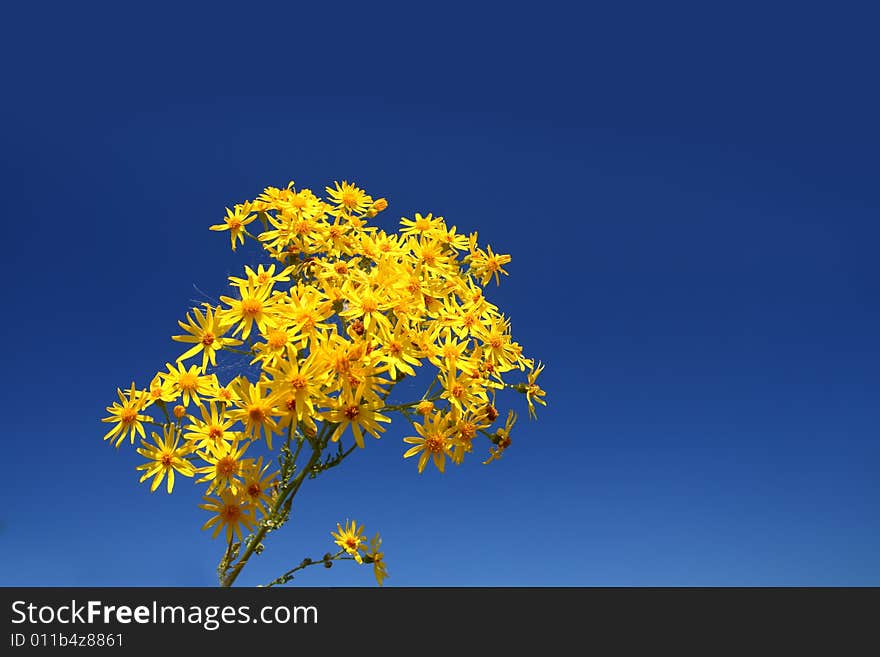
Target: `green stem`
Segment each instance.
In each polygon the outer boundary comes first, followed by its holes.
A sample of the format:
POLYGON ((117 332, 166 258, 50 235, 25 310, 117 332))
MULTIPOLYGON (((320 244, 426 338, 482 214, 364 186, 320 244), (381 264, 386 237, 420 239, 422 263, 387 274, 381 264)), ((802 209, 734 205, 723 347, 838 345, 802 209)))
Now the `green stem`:
POLYGON ((291 579, 293 574, 308 567, 320 564, 323 565, 331 561, 340 560, 356 560, 352 556, 343 556, 346 550, 341 550, 328 558, 317 560, 313 560, 309 559, 305 560, 297 566, 289 570, 266 585, 267 588, 277 585, 282 585, 291 579))
POLYGON ((247 548, 228 574, 221 582, 221 587, 230 587, 273 525, 275 516, 287 499, 295 496, 307 475, 320 458, 320 450, 313 450, 312 454, 307 465, 290 483, 278 496, 268 515, 250 541, 247 548))

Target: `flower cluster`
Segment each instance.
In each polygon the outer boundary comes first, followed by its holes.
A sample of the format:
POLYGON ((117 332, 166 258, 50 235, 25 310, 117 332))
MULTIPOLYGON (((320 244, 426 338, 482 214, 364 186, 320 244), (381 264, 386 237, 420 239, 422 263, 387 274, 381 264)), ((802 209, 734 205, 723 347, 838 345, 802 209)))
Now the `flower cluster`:
POLYGON ((268 187, 254 200, 235 205, 211 231, 228 231, 233 251, 247 239, 260 246, 269 261, 229 279, 230 293, 189 311, 173 339, 186 345, 179 357, 154 376, 147 387, 118 390, 119 401, 107 408, 112 426, 104 437, 116 445, 140 436, 143 476, 154 491, 164 480, 171 494, 176 476, 191 477, 206 487, 203 508, 213 514, 204 527, 225 535, 230 545, 243 531, 269 531, 282 522, 305 473, 312 477, 342 461, 356 448, 365 448, 365 434, 379 439, 396 412, 413 426, 404 457, 416 457, 420 474, 430 461, 442 472, 448 461, 460 465, 481 435, 489 441, 489 461, 499 458, 509 444, 515 413, 509 411, 504 427, 492 428, 500 418, 495 395, 506 388, 523 393, 531 417, 537 404, 545 405, 544 392, 535 381, 541 370, 512 337, 510 320, 485 297, 483 287, 494 280, 497 285, 511 257, 477 245, 477 233, 461 234, 441 217, 428 214, 401 219, 399 232, 388 233, 369 222, 389 205, 346 181, 327 188, 325 199, 290 183, 284 188, 268 187), (419 382, 426 370, 424 394, 403 403, 392 403, 391 392, 404 378, 419 382), (223 379, 219 357, 245 362, 244 371, 223 379), (506 379, 517 371, 524 377, 514 384, 506 379), (157 428, 148 442, 144 426, 157 428), (280 469, 265 465, 276 458, 280 469))

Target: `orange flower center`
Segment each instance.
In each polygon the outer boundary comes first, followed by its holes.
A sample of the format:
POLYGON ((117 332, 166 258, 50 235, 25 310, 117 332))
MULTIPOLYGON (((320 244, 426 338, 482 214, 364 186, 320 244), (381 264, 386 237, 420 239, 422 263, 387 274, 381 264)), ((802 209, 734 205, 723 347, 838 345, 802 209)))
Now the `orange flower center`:
POLYGON ((178 384, 182 391, 192 391, 196 389, 198 385, 198 380, 195 374, 188 373, 184 373, 179 377, 178 384))
POLYGON ((251 406, 248 410, 248 415, 251 421, 256 422, 263 422, 266 416, 265 412, 263 408, 259 406, 251 406))
POLYGON ((307 385, 307 379, 301 374, 296 374, 291 377, 290 382, 293 388, 299 390, 304 389, 307 385))
POLYGON ((426 450, 432 453, 437 454, 443 452, 444 443, 443 439, 439 436, 433 435, 428 437, 425 441, 424 445, 426 450))
POLYGON ((236 460, 231 456, 224 456, 216 462, 216 472, 220 477, 227 478, 231 476, 236 470, 236 460))
POLYGON ((136 420, 137 416, 137 411, 131 408, 124 408, 120 414, 121 421, 126 424, 131 424, 136 420))
POLYGON ((242 315, 253 317, 259 314, 262 310, 262 302, 259 300, 250 298, 242 301, 241 305, 242 315))
POLYGON ((348 407, 343 411, 344 415, 348 420, 353 421, 359 416, 360 411, 358 406, 354 405, 348 407))
POLYGON ((201 341, 202 345, 206 346, 210 346, 215 340, 214 334, 209 331, 204 333, 201 341))
POLYGON ((288 341, 288 337, 285 332, 278 330, 273 330, 269 333, 268 340, 269 346, 274 349, 279 349, 285 346, 288 341))
POLYGON ((226 524, 237 524, 241 515, 241 510, 239 506, 234 504, 224 506, 221 512, 221 515, 226 524))

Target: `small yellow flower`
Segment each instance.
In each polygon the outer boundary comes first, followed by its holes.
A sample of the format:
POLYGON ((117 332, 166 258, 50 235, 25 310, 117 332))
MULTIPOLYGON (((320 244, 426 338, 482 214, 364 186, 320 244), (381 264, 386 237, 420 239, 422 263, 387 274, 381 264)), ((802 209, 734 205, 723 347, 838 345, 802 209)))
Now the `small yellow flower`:
POLYGON ((220 231, 229 230, 230 232, 232 250, 235 251, 237 242, 244 243, 244 236, 245 226, 254 221, 256 217, 252 212, 251 204, 248 203, 235 206, 234 210, 226 209, 226 217, 223 218, 224 223, 210 226, 209 229, 213 231, 220 231))
POLYGON ((378 532, 370 541, 369 546, 369 550, 364 558, 365 562, 373 564, 374 574, 379 586, 383 586, 383 581, 388 575, 384 558, 384 553, 380 551, 382 540, 378 532))
POLYGON ((450 424, 447 417, 436 411, 431 417, 425 417, 423 424, 414 426, 420 437, 404 437, 404 442, 415 445, 404 453, 404 459, 420 454, 418 465, 418 473, 422 473, 429 458, 433 459, 434 464, 440 472, 444 472, 445 466, 445 460, 447 456, 452 457, 452 449, 454 445, 450 438, 455 430, 455 425, 450 424))
POLYGON ((144 440, 140 441, 144 447, 135 450, 150 461, 137 467, 136 470, 145 470, 140 483, 153 476, 150 492, 155 491, 167 474, 167 492, 171 495, 174 485, 175 471, 186 477, 192 477, 195 471, 192 465, 186 458, 191 451, 191 447, 186 444, 180 445, 180 435, 176 427, 164 426, 162 439, 155 431, 151 433, 153 440, 153 446, 144 440))
POLYGON ((142 391, 136 389, 133 382, 130 390, 125 393, 117 389, 120 402, 115 402, 105 409, 111 414, 109 418, 103 418, 101 422, 116 423, 105 435, 103 439, 112 441, 116 437, 115 447, 118 447, 128 433, 133 445, 135 432, 145 440, 146 436, 142 423, 151 419, 147 416, 140 414, 149 397, 142 391))
POLYGON ((362 564, 363 559, 359 551, 362 547, 364 540, 363 534, 364 528, 363 526, 358 527, 356 521, 346 521, 344 529, 337 523, 337 533, 331 532, 331 536, 335 539, 335 543, 353 557, 357 563, 362 564))
POLYGON ((242 526, 251 531, 256 523, 254 515, 254 509, 243 495, 238 495, 229 490, 225 490, 217 497, 205 496, 205 503, 198 506, 203 509, 216 514, 203 525, 202 530, 214 527, 212 538, 216 538, 220 531, 225 527, 227 542, 231 543, 234 536, 242 541, 242 526))

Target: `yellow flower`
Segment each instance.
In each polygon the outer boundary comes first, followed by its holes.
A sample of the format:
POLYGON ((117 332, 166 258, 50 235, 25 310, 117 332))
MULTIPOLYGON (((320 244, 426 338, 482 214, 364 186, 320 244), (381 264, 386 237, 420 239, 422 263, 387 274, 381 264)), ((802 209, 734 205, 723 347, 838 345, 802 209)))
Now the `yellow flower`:
POLYGON ((365 212, 373 203, 373 199, 361 189, 350 183, 343 181, 341 185, 336 181, 333 188, 328 186, 325 189, 331 201, 336 207, 336 213, 348 214, 361 213, 365 212))
POLYGON ((200 403, 199 393, 204 394, 210 392, 215 377, 209 375, 202 375, 203 369, 196 365, 192 365, 188 370, 183 364, 178 362, 176 367, 170 363, 166 363, 168 372, 159 374, 169 384, 173 393, 182 396, 182 402, 184 407, 189 405, 191 399, 196 404, 200 403))
POLYGON ((195 471, 192 465, 185 457, 192 451, 189 445, 179 445, 180 437, 177 428, 166 425, 163 430, 163 436, 161 440, 157 432, 152 432, 153 446, 145 440, 141 441, 143 447, 135 450, 140 454, 151 461, 136 467, 137 470, 145 470, 140 483, 153 476, 150 492, 155 491, 167 474, 167 489, 168 495, 172 493, 175 475, 175 471, 186 477, 192 477, 195 471))
POLYGON ((207 407, 203 404, 199 404, 202 420, 192 417, 184 437, 188 441, 192 442, 196 448, 200 448, 218 444, 232 439, 232 434, 229 430, 231 426, 235 424, 235 420, 227 417, 218 410, 216 402, 211 401, 207 407))
POLYGON ((364 558, 365 563, 373 563, 374 575, 380 588, 383 584, 383 581, 388 575, 384 558, 384 553, 380 551, 382 540, 378 532, 370 541, 369 546, 369 550, 364 558))
POLYGON ((235 205, 234 211, 226 207, 226 217, 223 218, 224 223, 210 226, 209 229, 215 231, 220 231, 229 230, 230 232, 232 250, 236 251, 236 244, 239 240, 243 245, 245 227, 257 218, 252 213, 251 203, 235 205))
POLYGON ((333 442, 337 442, 346 429, 351 426, 358 448, 364 448, 363 429, 378 439, 380 432, 384 431, 379 422, 391 422, 390 418, 378 412, 384 405, 381 401, 368 402, 362 400, 366 385, 362 384, 352 394, 342 394, 334 402, 334 407, 323 414, 324 419, 338 425, 332 436, 333 442))
POLYGON ((488 244, 486 250, 477 248, 472 250, 469 257, 470 261, 471 269, 476 276, 479 277, 483 285, 487 284, 494 275, 496 285, 500 284, 499 274, 508 275, 508 272, 501 267, 511 261, 511 256, 506 254, 495 254, 492 249, 488 244))
POLYGON ((451 451, 453 444, 450 437, 455 430, 455 426, 450 424, 447 417, 436 411, 431 417, 425 417, 423 424, 417 424, 413 426, 420 435, 419 437, 404 437, 404 442, 415 445, 404 453, 404 458, 408 458, 421 453, 418 463, 418 473, 422 473, 429 458, 433 459, 434 464, 440 472, 444 472, 445 466, 445 458, 452 455, 451 451))
POLYGON ((337 532, 331 532, 331 536, 335 539, 335 543, 353 557, 357 563, 361 564, 363 561, 360 551, 364 542, 363 534, 364 528, 363 526, 358 527, 356 521, 346 521, 344 530, 341 525, 337 522, 337 532))
POLYGON ((241 488, 241 477, 243 469, 250 465, 251 459, 242 458, 250 443, 245 443, 240 446, 238 437, 235 437, 232 442, 220 441, 216 443, 207 445, 206 450, 198 452, 199 457, 203 459, 208 465, 195 469, 196 473, 204 475, 196 483, 210 482, 207 492, 211 493, 215 489, 219 492, 228 488, 235 492, 241 488))
POLYGON ((416 236, 439 230, 442 224, 442 217, 433 217, 431 212, 424 216, 417 212, 414 220, 410 220, 402 216, 400 223, 404 228, 400 233, 407 236, 411 235, 416 236))
POLYGON ((149 416, 140 414, 148 399, 147 395, 142 391, 136 389, 133 382, 131 389, 125 393, 117 389, 120 402, 115 402, 106 409, 111 415, 101 421, 116 424, 104 435, 103 439, 112 441, 116 436, 115 448, 119 446, 126 434, 130 435, 131 444, 134 444, 134 437, 137 432, 144 440, 146 437, 142 422, 150 420, 149 416))
POLYGON ((264 432, 268 448, 272 450, 272 434, 278 432, 278 427, 272 416, 278 416, 278 412, 274 405, 274 401, 271 395, 266 392, 266 380, 261 380, 254 384, 250 383, 246 378, 240 378, 236 383, 237 407, 227 411, 229 419, 242 421, 245 425, 244 435, 258 440, 264 432))
POLYGON ((220 300, 229 306, 219 312, 223 322, 237 322, 235 334, 241 333, 241 337, 245 340, 249 337, 254 322, 260 331, 265 331, 269 317, 267 311, 268 301, 270 290, 268 286, 258 285, 248 281, 243 285, 239 287, 240 298, 236 299, 228 296, 221 296, 220 300))
POLYGON ((535 382, 538 376, 544 370, 544 366, 540 362, 537 367, 532 370, 527 376, 528 383, 525 387, 525 391, 530 417, 536 420, 536 414, 534 404, 538 403, 546 407, 547 403, 543 398, 547 393, 539 386, 535 382))
POLYGON ((264 515, 268 513, 267 505, 271 500, 272 484, 279 474, 277 471, 267 474, 270 465, 263 466, 263 458, 259 457, 256 462, 251 461, 244 466, 242 474, 243 482, 242 486, 243 494, 252 508, 261 510, 264 515))
POLYGON ((216 514, 203 525, 202 530, 215 526, 212 538, 216 538, 220 531, 225 527, 227 542, 231 543, 234 535, 242 541, 242 535, 241 526, 246 527, 250 532, 256 522, 254 515, 254 509, 243 495, 237 495, 229 490, 225 490, 217 497, 204 496, 206 504, 200 504, 199 507, 216 514))
POLYGON ((228 328, 228 326, 221 324, 218 317, 210 305, 206 304, 204 316, 197 307, 193 309, 194 319, 188 313, 186 317, 187 323, 178 320, 178 325, 190 335, 172 336, 172 340, 188 343, 195 343, 194 346, 178 357, 178 361, 182 361, 195 355, 201 350, 203 354, 202 367, 203 371, 209 362, 216 367, 216 351, 225 346, 235 346, 243 344, 241 340, 222 337, 228 328))

